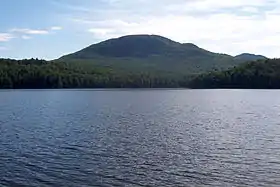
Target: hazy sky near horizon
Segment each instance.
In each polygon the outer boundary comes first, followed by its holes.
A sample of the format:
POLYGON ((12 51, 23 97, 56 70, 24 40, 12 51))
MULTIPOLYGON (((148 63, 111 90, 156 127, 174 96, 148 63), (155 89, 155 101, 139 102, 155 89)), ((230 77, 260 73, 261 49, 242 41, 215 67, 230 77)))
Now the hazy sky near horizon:
POLYGON ((197 45, 210 51, 235 55, 245 52, 265 55, 269 57, 280 57, 279 51, 280 47, 280 25, 278 24, 280 19, 280 0, 133 0, 20 0, 0 0, 0 57, 5 58, 37 58, 52 59, 57 58, 65 54, 79 50, 91 44, 99 42, 113 37, 117 37, 130 34, 155 34, 164 36, 179 42, 189 42, 197 45))

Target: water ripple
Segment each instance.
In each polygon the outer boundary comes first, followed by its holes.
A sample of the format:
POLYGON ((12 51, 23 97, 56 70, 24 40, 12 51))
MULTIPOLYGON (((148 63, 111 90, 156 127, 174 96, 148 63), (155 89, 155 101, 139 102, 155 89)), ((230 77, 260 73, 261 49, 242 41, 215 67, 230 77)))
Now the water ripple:
POLYGON ((0 133, 0 186, 41 186, 45 187, 54 186, 148 186, 240 186, 280 186, 280 134, 279 117, 280 101, 277 92, 263 91, 198 90, 124 91, 72 91, 50 90, 48 91, 28 91, 0 92, 0 133))

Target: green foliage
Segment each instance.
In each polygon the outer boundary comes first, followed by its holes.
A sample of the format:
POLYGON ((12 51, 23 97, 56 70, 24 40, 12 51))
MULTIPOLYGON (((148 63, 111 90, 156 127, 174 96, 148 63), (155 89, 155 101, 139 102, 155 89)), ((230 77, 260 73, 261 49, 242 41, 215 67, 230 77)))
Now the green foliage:
POLYGON ((272 60, 266 59, 268 60, 261 60, 254 62, 249 62, 233 68, 226 71, 218 71, 200 75, 192 80, 189 84, 190 87, 195 88, 233 88, 256 89, 280 89, 280 59, 270 59, 272 60))
POLYGON ((50 89, 55 88, 175 88, 179 87, 202 88, 264 88, 273 89, 280 88, 280 59, 266 60, 260 60, 256 62, 249 62, 225 71, 212 71, 214 72, 199 75, 193 74, 185 74, 152 70, 146 71, 139 71, 117 70, 110 67, 100 67, 89 64, 83 64, 70 62, 68 63, 54 61, 50 62, 36 59, 24 60, 20 60, 0 59, 0 88, 5 89, 39 89, 46 88, 50 89))
MULTIPOLYGON (((217 72, 244 63, 244 58, 259 58, 259 56, 244 54, 234 58, 228 55, 213 53, 200 48, 193 44, 189 43, 181 44, 160 36, 150 35, 133 35, 105 41, 98 44, 92 45, 80 51, 50 62, 36 59, 22 60, 0 59, 0 88, 7 89, 74 88, 166 88, 185 87, 190 86, 196 88, 237 87, 248 87, 252 86, 251 78, 262 82, 252 84, 256 87, 266 85, 267 72, 262 73, 261 69, 255 72, 251 72, 250 67, 244 65, 229 71, 217 72), (215 72, 196 77, 198 74, 207 72, 214 71, 215 72), (189 83, 189 81, 192 77, 196 78, 189 83)), ((275 85, 276 77, 269 85, 275 85)), ((253 62, 252 68, 255 67, 253 62)))
POLYGON ((90 64, 95 67, 110 67, 114 69, 122 71, 122 70, 127 71, 138 72, 136 71, 152 72, 156 71, 167 72, 185 75, 188 74, 193 74, 210 71, 216 69, 220 70, 229 68, 241 63, 245 60, 236 60, 231 56, 223 54, 219 54, 210 52, 190 43, 182 44, 160 36, 152 35, 133 35, 131 36, 126 36, 116 39, 112 39, 96 44, 90 46, 72 54, 66 55, 59 59, 59 61, 66 62, 72 62, 76 64, 90 64))
POLYGON ((187 77, 169 74, 142 72, 134 73, 118 71, 113 70, 107 67, 108 68, 93 67, 89 68, 85 66, 76 66, 71 63, 55 62, 48 62, 43 60, 33 59, 16 61, 18 60, 0 59, 0 88, 5 89, 40 89, 45 88, 49 89, 56 88, 161 88, 170 87, 168 88, 182 87, 186 86, 187 77))

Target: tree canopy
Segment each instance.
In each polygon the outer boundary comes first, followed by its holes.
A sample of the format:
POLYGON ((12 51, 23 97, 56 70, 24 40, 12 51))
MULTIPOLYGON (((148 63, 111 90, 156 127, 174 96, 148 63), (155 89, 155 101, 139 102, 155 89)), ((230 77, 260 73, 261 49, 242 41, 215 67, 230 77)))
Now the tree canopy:
POLYGON ((22 60, 0 59, 0 88, 11 89, 25 89, 58 88, 164 88, 168 87, 172 88, 177 87, 185 87, 187 77, 181 76, 177 76, 173 74, 167 74, 159 72, 150 73, 148 72, 140 72, 134 73, 123 71, 118 71, 114 70, 109 67, 105 68, 91 66, 91 68, 87 68, 87 66, 78 66, 77 64, 58 62, 55 61, 51 62, 36 59, 22 60))
POLYGON ((280 59, 268 59, 266 60, 262 60, 251 62, 245 63, 243 64, 225 71, 218 71, 202 74, 195 78, 189 83, 189 87, 194 88, 233 88, 256 89, 280 89, 280 59))

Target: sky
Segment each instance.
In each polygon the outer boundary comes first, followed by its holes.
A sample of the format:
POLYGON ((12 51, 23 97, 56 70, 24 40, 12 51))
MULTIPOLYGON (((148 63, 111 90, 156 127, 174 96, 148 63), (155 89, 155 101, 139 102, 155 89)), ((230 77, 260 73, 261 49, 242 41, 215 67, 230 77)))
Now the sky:
POLYGON ((182 43, 193 43, 204 49, 215 52, 236 55, 246 52, 246 53, 261 54, 271 58, 280 57, 280 26, 279 22, 280 18, 280 0, 0 0, 0 58, 13 58, 17 59, 28 58, 55 59, 61 56, 81 49, 104 40, 131 34, 154 34, 163 36, 182 43))

